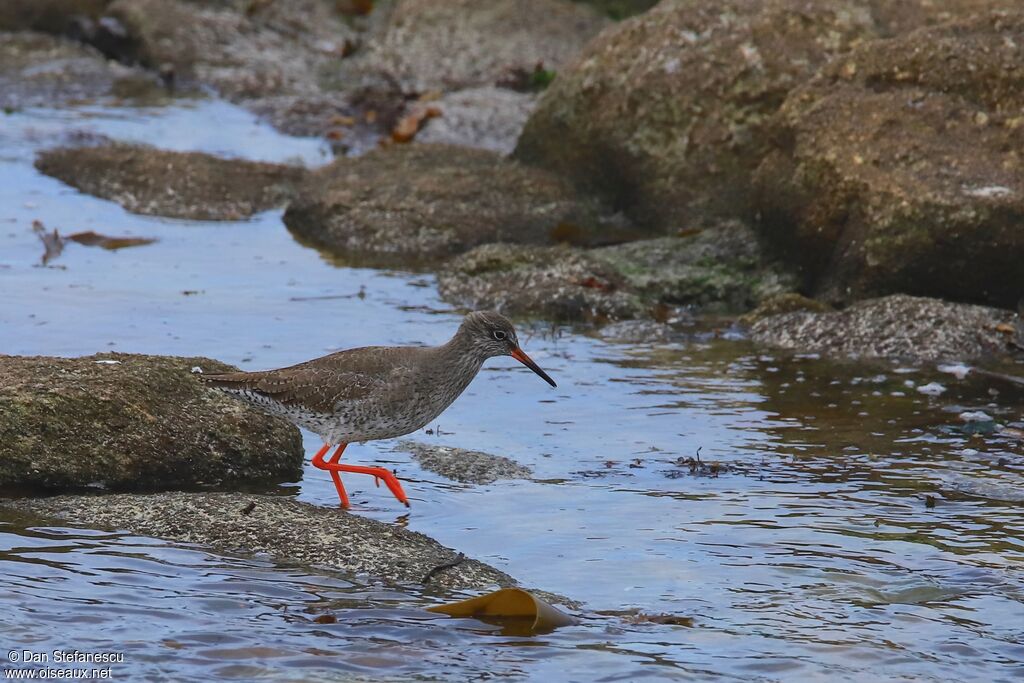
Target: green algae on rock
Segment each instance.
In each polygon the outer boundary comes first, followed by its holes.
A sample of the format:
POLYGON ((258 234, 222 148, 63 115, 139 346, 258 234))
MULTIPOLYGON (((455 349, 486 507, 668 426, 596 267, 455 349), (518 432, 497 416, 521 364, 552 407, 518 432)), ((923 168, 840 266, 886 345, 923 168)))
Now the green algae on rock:
POLYGON ((231 366, 205 358, 184 358, 126 354, 105 354, 76 358, 0 356, 0 486, 50 490, 60 490, 98 485, 113 490, 148 490, 255 482, 293 481, 300 476, 304 454, 299 431, 281 419, 273 418, 204 386, 190 373, 195 366, 213 372, 231 370, 231 366))
POLYGON ((585 242, 613 229, 614 219, 606 218, 598 201, 579 195, 567 182, 548 172, 508 161, 495 152, 451 146, 410 144, 385 147, 355 159, 341 159, 310 174, 284 215, 284 222, 295 235, 357 265, 402 265, 434 262, 485 243, 502 241, 526 244, 550 244, 570 240, 585 242))
POLYGON ((430 581, 431 587, 453 590, 484 589, 517 585, 512 577, 479 561, 468 559, 453 563, 459 554, 422 534, 333 508, 324 508, 278 496, 231 493, 197 493, 171 492, 145 495, 129 494, 66 496, 38 499, 7 500, 2 505, 22 512, 89 527, 129 531, 136 534, 205 545, 221 551, 266 554, 278 562, 331 569, 376 578, 392 584, 418 584, 433 569, 446 563, 453 565, 433 575, 430 581))
POLYGON ((683 305, 726 312, 747 311, 768 297, 795 290, 799 285, 795 275, 766 257, 753 230, 735 221, 727 221, 683 236, 638 241, 592 250, 590 254, 620 274, 628 290, 651 302, 683 305))
POLYGON ((777 117, 776 148, 766 157, 757 174, 763 234, 771 242, 795 256, 813 281, 813 291, 821 298, 837 303, 898 292, 1011 307, 1024 295, 1024 184, 1020 151, 1024 146, 1024 83, 1019 75, 1024 52, 1024 13, 994 13, 867 44, 830 64, 817 78, 791 93, 777 117))
POLYGON ((285 203, 307 171, 299 167, 222 158, 203 153, 168 151, 142 145, 111 143, 49 150, 39 154, 35 165, 40 171, 89 194, 114 201, 133 213, 202 220, 238 220, 285 203))
POLYGON ((411 453, 422 468, 457 482, 481 485, 509 479, 528 479, 531 475, 531 469, 505 457, 482 452, 453 447, 426 444, 404 439, 397 444, 396 450, 411 453))
POLYGON ((764 317, 753 323, 750 332, 753 342, 804 352, 814 352, 843 357, 908 359, 918 361, 975 360, 1006 355, 1024 348, 1024 335, 1014 332, 1015 315, 1005 310, 903 295, 894 295, 882 298, 860 301, 841 311, 798 310, 764 317))

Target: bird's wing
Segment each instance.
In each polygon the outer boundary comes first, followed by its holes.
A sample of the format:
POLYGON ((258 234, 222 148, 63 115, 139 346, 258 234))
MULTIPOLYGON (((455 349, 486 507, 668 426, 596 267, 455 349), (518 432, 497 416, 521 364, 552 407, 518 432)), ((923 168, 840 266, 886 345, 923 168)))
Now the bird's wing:
POLYGON ((356 401, 367 397, 384 388, 396 368, 384 358, 389 350, 376 347, 366 347, 344 351, 293 366, 275 370, 252 372, 241 372, 201 375, 202 380, 215 387, 231 390, 249 390, 265 395, 284 405, 307 408, 319 412, 332 412, 339 401, 356 401))

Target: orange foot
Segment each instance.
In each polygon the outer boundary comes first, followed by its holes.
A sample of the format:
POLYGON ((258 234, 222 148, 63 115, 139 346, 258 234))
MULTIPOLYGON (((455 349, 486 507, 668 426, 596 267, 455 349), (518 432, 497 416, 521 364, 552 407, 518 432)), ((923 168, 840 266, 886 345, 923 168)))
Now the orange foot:
POLYGON ((330 448, 330 444, 325 444, 313 458, 312 463, 317 468, 328 471, 331 475, 337 490, 341 504, 344 509, 349 509, 350 505, 348 496, 340 477, 339 472, 346 472, 366 474, 374 476, 377 487, 382 479, 394 496, 407 507, 410 505, 398 479, 391 471, 381 467, 371 467, 341 464, 339 460, 347 445, 342 442, 337 448, 329 460, 324 461, 324 456, 330 448))

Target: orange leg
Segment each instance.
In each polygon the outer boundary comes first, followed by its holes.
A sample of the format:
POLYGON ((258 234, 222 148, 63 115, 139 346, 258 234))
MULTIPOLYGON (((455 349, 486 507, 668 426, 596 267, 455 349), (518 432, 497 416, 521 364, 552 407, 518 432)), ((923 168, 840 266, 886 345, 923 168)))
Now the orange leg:
POLYGON ((350 507, 348 497, 340 477, 340 472, 347 472, 367 474, 374 476, 377 486, 382 478, 388 488, 397 499, 408 507, 409 505, 408 499, 395 475, 384 468, 341 464, 339 460, 347 445, 343 443, 339 445, 329 460, 325 462, 323 457, 330 448, 330 444, 325 444, 313 458, 312 463, 315 467, 330 472, 340 498, 342 507, 346 509, 350 507))

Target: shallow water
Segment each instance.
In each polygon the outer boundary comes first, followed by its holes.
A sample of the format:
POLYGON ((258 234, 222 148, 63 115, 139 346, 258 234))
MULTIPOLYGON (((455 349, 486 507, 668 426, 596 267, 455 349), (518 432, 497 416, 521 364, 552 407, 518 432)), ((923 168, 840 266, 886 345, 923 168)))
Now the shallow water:
MULTIPOLYGON (((769 680, 1018 680, 1024 676, 1024 449, 1019 441, 961 421, 960 412, 982 410, 1003 424, 1023 420, 1021 390, 992 381, 964 380, 924 367, 842 365, 811 358, 770 356, 715 330, 694 330, 673 344, 611 344, 583 331, 538 324, 521 335, 530 354, 560 382, 556 391, 507 359, 492 360, 464 397, 439 419, 441 432, 414 438, 507 455, 533 468, 537 479, 473 487, 446 482, 383 442, 350 448, 351 459, 397 467, 414 502, 410 514, 359 477, 348 483, 357 513, 407 525, 539 587, 583 602, 583 623, 538 637, 509 636, 479 621, 446 619, 423 611, 435 596, 143 538, 81 529, 25 527, 20 519, 0 517, 0 643, 11 648, 125 651, 113 678, 338 680, 345 677, 471 679, 498 677, 592 681, 679 677, 769 680), (634 622, 596 613, 633 610, 693 617, 693 628, 634 622), (699 450, 702 460, 727 466, 719 476, 693 476, 684 462, 699 450), (933 380, 949 389, 937 398, 916 391, 933 380), (339 619, 332 625, 312 621, 326 610, 339 619)), ((199 101, 158 109, 92 108, 0 116, 0 349, 11 354, 79 355, 107 350, 215 357, 251 369, 281 366, 349 346, 443 341, 460 317, 438 298, 430 275, 337 267, 292 239, 275 211, 230 224, 137 217, 34 172, 34 151, 78 131, 250 158, 318 164, 328 159, 320 142, 280 136, 229 104, 199 101), (112 252, 71 244, 50 267, 38 267, 42 247, 31 229, 33 219, 66 233, 82 230, 159 238, 155 245, 112 252)), ((281 487, 283 493, 326 506, 337 502, 329 479, 308 466, 302 481, 281 487)))

